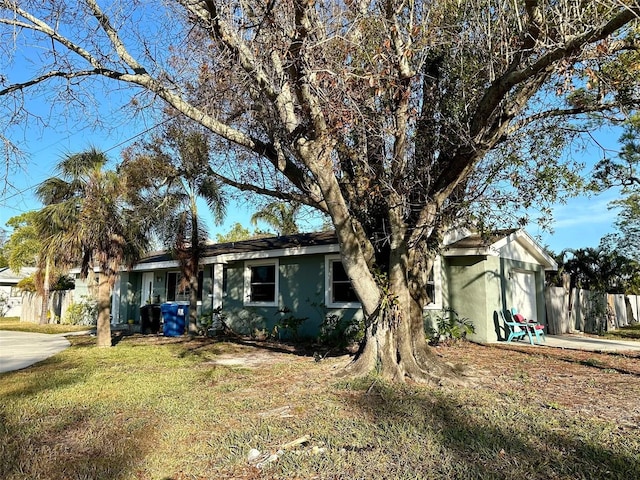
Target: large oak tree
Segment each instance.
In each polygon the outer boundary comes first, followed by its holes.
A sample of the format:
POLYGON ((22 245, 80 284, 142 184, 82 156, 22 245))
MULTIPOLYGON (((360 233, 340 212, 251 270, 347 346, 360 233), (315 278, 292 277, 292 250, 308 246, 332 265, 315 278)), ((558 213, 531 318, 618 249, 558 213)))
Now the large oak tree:
MULTIPOLYGON (((132 86, 149 95, 135 98, 135 106, 161 99, 170 113, 183 115, 213 132, 218 153, 213 166, 220 180, 239 189, 305 204, 328 214, 337 232, 344 264, 367 317, 366 337, 352 370, 357 373, 377 367, 389 379, 439 380, 449 375, 430 353, 423 334, 422 312, 427 298, 425 280, 446 229, 470 221, 481 228, 499 213, 520 216, 529 206, 547 205, 578 181, 570 163, 560 161, 564 145, 601 121, 620 120, 637 106, 637 72, 613 76, 611 65, 637 57, 637 0, 445 0, 433 1, 393 0, 347 1, 281 0, 178 0, 171 2, 72 0, 31 1, 0 0, 3 52, 8 56, 30 44, 42 49, 35 63, 41 68, 28 79, 2 78, 1 97, 19 99, 33 90, 58 91, 74 101, 100 78, 132 86)), ((9 106, 15 121, 25 117, 18 102, 9 106)))

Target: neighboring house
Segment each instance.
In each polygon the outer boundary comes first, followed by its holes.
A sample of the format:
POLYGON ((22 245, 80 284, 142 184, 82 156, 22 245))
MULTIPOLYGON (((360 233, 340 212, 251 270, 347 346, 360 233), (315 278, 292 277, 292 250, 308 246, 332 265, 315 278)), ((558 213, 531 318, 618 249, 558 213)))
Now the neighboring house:
MULTIPOLYGON (((323 320, 330 314, 349 320, 362 315, 359 304, 342 266, 336 236, 332 231, 251 240, 207 246, 202 260, 198 310, 205 313, 221 307, 229 327, 241 332, 270 331, 282 318, 293 317, 304 320, 298 331, 300 335, 317 336, 323 320)), ((500 310, 514 306, 527 316, 545 322, 544 295, 544 270, 556 268, 555 262, 522 229, 497 232, 489 238, 472 235, 457 239, 453 237, 437 262, 427 288, 434 302, 426 307, 426 311, 438 311, 450 306, 461 316, 473 320, 476 330, 473 340, 488 342, 504 339, 500 310)), ((165 252, 148 255, 129 271, 123 272, 114 289, 112 314, 114 323, 125 323, 130 319, 140 321, 140 308, 145 305, 167 302, 188 302, 188 291, 182 286, 178 263, 165 252)), ((82 285, 76 282, 76 294, 82 293, 82 285)))
POLYGON ((32 267, 23 267, 18 274, 6 266, 0 269, 0 316, 11 317, 21 317, 23 297, 22 292, 16 287, 19 281, 35 273, 36 268, 32 267))

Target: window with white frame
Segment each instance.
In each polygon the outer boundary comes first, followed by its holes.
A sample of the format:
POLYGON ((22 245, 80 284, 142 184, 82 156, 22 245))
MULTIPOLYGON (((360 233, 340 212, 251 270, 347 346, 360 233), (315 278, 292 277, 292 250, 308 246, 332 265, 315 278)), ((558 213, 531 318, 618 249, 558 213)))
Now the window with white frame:
POLYGON ((339 255, 325 256, 325 303, 327 307, 341 308, 359 308, 360 304, 349 278, 343 266, 339 255))
MULTIPOLYGON (((167 293, 166 297, 168 301, 189 301, 190 291, 190 287, 187 281, 183 281, 183 275, 179 272, 168 272, 166 280, 167 280, 166 288, 167 293)), ((203 294, 204 272, 199 270, 198 277, 198 294, 197 299, 201 302, 203 294)))
POLYGON ((443 309, 442 294, 442 272, 441 257, 436 257, 433 267, 427 279, 427 294, 430 300, 430 302, 424 307, 427 309, 443 309))
POLYGON ((244 280, 245 290, 244 288, 245 305, 270 306, 278 306, 278 280, 279 264, 277 259, 264 260, 247 262, 245 264, 244 280))

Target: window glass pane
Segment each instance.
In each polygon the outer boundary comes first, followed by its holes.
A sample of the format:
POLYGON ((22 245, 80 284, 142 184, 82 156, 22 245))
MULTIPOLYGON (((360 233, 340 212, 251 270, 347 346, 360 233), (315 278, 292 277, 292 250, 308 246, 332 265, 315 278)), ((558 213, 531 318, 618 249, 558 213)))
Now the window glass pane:
POLYGON ((341 283, 335 283, 333 290, 333 302, 359 302, 354 290, 350 283, 349 284, 341 283))
POLYGON ((271 302, 275 301, 275 265, 261 265, 250 267, 251 271, 251 289, 250 300, 253 302, 271 302))
POLYGON ((333 281, 335 282, 342 281, 349 281, 349 279, 343 266, 341 262, 342 261, 334 261, 332 264, 333 277, 333 281))
POLYGON ((431 270, 427 281, 426 290, 429 299, 428 301, 428 305, 434 304, 435 302, 435 286, 434 275, 435 265, 431 270))
POLYGON ((252 302, 270 302, 274 301, 275 285, 261 284, 252 285, 251 299, 252 302))
POLYGON ((252 283, 275 283, 275 267, 272 265, 264 265, 262 266, 256 266, 252 267, 252 283))
POLYGON ((167 301, 175 301, 176 299, 177 273, 173 272, 167 273, 167 301))
POLYGON ((333 276, 332 281, 332 302, 357 302, 359 301, 350 281, 341 262, 335 260, 332 264, 332 272, 333 276))

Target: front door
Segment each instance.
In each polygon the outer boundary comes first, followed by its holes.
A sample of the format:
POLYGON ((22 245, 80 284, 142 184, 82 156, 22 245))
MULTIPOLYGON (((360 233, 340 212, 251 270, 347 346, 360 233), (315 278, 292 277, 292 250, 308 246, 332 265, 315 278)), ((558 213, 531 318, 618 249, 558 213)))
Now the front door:
POLYGON ((143 306, 148 303, 153 303, 153 290, 154 272, 144 272, 142 276, 142 291, 140 305, 143 306))
POLYGON ((537 298, 536 289, 535 272, 525 271, 514 271, 512 274, 513 302, 511 306, 516 308, 518 312, 528 319, 539 320, 537 316, 537 298))

